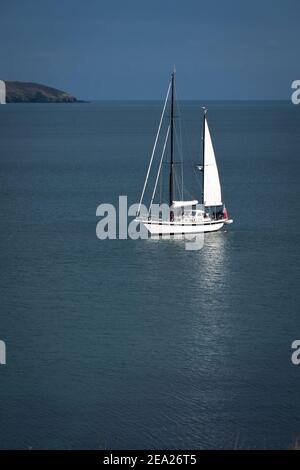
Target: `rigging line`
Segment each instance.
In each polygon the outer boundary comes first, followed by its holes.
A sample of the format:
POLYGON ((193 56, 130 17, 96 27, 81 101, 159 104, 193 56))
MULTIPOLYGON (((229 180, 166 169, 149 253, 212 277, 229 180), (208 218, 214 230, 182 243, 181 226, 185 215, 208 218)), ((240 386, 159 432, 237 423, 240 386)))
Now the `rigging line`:
POLYGON ((176 141, 179 152, 179 154, 181 157, 181 162, 180 160, 181 168, 181 190, 180 192, 180 188, 179 190, 179 194, 180 193, 181 191, 182 198, 183 201, 183 155, 182 148, 180 148, 180 142, 178 140, 178 136, 176 132, 175 133, 176 141))
POLYGON ((153 191, 149 208, 149 213, 150 213, 153 202, 155 196, 157 185, 159 179, 162 163, 165 152, 166 147, 169 135, 170 127, 170 125, 169 124, 167 131, 166 137, 165 139, 161 157, 157 175, 153 191))
POLYGON ((180 109, 178 96, 176 84, 175 87, 175 95, 176 99, 175 104, 177 108, 177 111, 179 119, 179 135, 180 147, 178 144, 178 148, 181 153, 182 157, 183 156, 182 145, 182 134, 181 115, 182 117, 181 109, 180 109))
POLYGON ((175 86, 175 90, 176 102, 177 110, 179 117, 179 136, 180 148, 178 144, 178 146, 179 152, 181 156, 181 162, 182 160, 181 169, 181 197, 183 201, 184 199, 184 189, 183 164, 183 148, 182 129, 182 122, 181 114, 182 116, 180 105, 179 107, 179 102, 177 90, 176 85, 175 86))
POLYGON ((189 198, 193 200, 194 199, 194 195, 192 194, 191 193, 186 187, 185 190, 188 194, 189 197, 191 197, 189 198))
MULTIPOLYGON (((191 135, 189 127, 186 126, 186 121, 183 121, 183 125, 185 133, 188 136, 187 141, 188 146, 187 153, 188 159, 191 164, 192 168, 193 175, 194 181, 198 183, 199 179, 199 173, 196 171, 195 166, 195 162, 192 160, 191 155, 191 146, 190 142, 191 138, 191 135)), ((187 122, 198 122, 198 120, 194 120, 188 119, 187 122)))
MULTIPOLYGON (((188 164, 192 167, 193 176, 196 182, 199 178, 198 174, 195 170, 194 164, 195 166, 195 164, 191 156, 192 154, 192 150, 190 141, 192 140, 190 130, 188 126, 187 127, 187 122, 193 121, 194 122, 198 122, 198 120, 185 119, 181 119, 180 122, 180 131, 184 133, 186 138, 184 139, 187 145, 186 151, 187 155, 188 164)), ((187 190, 184 184, 182 184, 184 191, 188 191, 187 190)), ((182 173, 183 174, 184 165, 183 164, 182 173)), ((183 114, 181 110, 180 112, 181 116, 183 114)), ((183 144, 183 137, 182 139, 182 146, 183 144)), ((187 193, 191 194, 189 191, 187 193)), ((178 103, 178 107, 179 109, 179 105, 178 103)))
POLYGON ((177 189, 179 196, 180 198, 180 186, 179 184, 177 175, 175 175, 175 186, 177 189))
MULTIPOLYGON (((177 110, 179 117, 179 126, 181 150, 182 162, 182 200, 184 200, 184 191, 190 198, 194 197, 184 184, 183 177, 184 164, 183 159, 183 149, 182 151, 183 143, 183 136, 182 132, 184 131, 186 135, 187 139, 186 139, 188 147, 186 152, 188 157, 189 164, 191 165, 194 179, 198 182, 199 180, 199 173, 196 171, 194 162, 192 160, 191 155, 190 134, 190 130, 187 126, 186 123, 191 121, 198 122, 195 118, 194 120, 188 119, 182 119, 183 113, 179 104, 179 100, 176 100, 177 110)), ((176 94, 177 96, 177 89, 176 94)), ((176 137, 177 139, 177 134, 176 137)))
POLYGON ((161 205, 163 198, 163 177, 164 169, 162 166, 162 170, 160 176, 160 194, 159 201, 161 205))
POLYGON ((161 205, 162 197, 162 191, 163 175, 163 170, 160 176, 160 189, 159 202, 161 205))
POLYGON ((141 206, 143 199, 148 180, 153 160, 159 135, 166 107, 170 91, 171 86, 171 82, 170 81, 169 85, 166 98, 164 104, 163 110, 161 116, 158 129, 155 140, 151 156, 150 161, 147 172, 146 177, 141 196, 137 212, 137 217, 140 213, 141 206))
POLYGON ((174 131, 174 132, 176 140, 177 147, 179 154, 181 158, 179 162, 176 162, 182 164, 183 160, 183 156, 182 145, 180 145, 181 141, 180 143, 180 134, 179 136, 176 128, 175 126, 174 131))
POLYGON ((180 199, 182 191, 181 192, 180 178, 176 173, 174 176, 175 184, 175 186, 177 190, 178 194, 178 198, 180 199))
MULTIPOLYGON (((182 123, 183 131, 185 134, 186 138, 185 140, 187 144, 187 152, 188 159, 191 163, 192 159, 191 156, 192 154, 192 150, 190 142, 191 138, 190 129, 188 125, 187 127, 187 122, 190 122, 190 119, 182 119, 182 123)), ((187 114, 189 114, 188 112, 187 114)), ((196 123, 196 120, 195 121, 196 123)))

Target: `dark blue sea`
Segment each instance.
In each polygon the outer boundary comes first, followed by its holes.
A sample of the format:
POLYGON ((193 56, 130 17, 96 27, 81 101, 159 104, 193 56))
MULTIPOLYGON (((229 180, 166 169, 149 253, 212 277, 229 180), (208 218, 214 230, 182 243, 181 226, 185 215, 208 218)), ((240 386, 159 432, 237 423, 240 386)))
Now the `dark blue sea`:
MULTIPOLYGON (((187 251, 182 240, 99 240, 96 236, 96 207, 102 203, 117 204, 119 195, 128 195, 128 205, 139 200, 162 106, 155 102, 100 102, 83 104, 7 105, 0 108, 0 339, 6 342, 8 364, 0 366, 0 448, 18 449, 150 449, 291 448, 300 437, 300 367, 291 363, 291 343, 300 337, 299 287, 300 269, 299 229, 300 171, 300 108, 287 102, 208 103, 208 119, 218 161, 224 202, 235 223, 219 233, 206 234, 203 250, 187 251)), ((181 103, 183 144, 186 167, 199 163, 201 147, 201 102, 181 103)), ((188 191, 199 199, 197 181, 187 171, 184 182, 188 191)))

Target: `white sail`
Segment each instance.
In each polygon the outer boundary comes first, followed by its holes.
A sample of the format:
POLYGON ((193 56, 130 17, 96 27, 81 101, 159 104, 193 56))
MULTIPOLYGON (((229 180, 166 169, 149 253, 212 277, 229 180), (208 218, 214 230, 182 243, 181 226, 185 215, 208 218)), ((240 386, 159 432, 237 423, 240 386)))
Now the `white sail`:
POLYGON ((205 120, 205 131, 204 154, 204 206, 215 206, 222 205, 221 189, 218 171, 212 142, 209 129, 206 117, 205 120))
POLYGON ((5 104, 6 102, 6 86, 4 81, 0 80, 0 104, 5 104))

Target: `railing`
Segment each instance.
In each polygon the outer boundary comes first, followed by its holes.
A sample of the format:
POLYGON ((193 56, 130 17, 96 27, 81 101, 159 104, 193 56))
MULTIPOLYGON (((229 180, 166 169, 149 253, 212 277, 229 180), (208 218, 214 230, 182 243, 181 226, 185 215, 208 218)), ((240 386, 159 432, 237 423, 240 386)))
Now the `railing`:
MULTIPOLYGON (((200 216, 200 214, 196 215, 189 214, 185 214, 182 216, 174 216, 172 222, 187 223, 202 222, 205 220, 210 220, 210 218, 203 218, 203 212, 200 216)), ((142 215, 144 214, 141 214, 135 219, 140 221, 144 221, 144 222, 148 220, 154 222, 168 222, 170 221, 165 218, 164 220, 162 217, 149 216, 148 214, 142 215)))
POLYGON ((167 218, 158 217, 147 214, 140 214, 136 219, 136 220, 144 222, 150 221, 159 223, 164 222, 164 223, 168 222, 175 223, 201 223, 208 222, 206 223, 213 222, 223 222, 228 219, 226 219, 223 217, 217 218, 219 217, 212 217, 209 215, 204 216, 203 211, 191 211, 188 213, 186 213, 182 216, 174 216, 173 220, 171 221, 167 218), (193 213, 196 212, 196 214, 193 213))

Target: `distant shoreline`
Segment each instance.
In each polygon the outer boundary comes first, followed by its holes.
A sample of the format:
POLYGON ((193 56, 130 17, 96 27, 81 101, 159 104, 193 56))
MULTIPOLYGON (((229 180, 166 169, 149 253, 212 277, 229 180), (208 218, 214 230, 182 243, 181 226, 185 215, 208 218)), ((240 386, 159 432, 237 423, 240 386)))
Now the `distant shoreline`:
POLYGON ((10 81, 4 81, 5 85, 5 98, 7 104, 12 103, 82 103, 87 102, 78 99, 72 95, 64 91, 51 87, 37 83, 28 82, 10 81))

